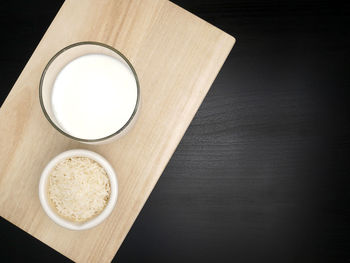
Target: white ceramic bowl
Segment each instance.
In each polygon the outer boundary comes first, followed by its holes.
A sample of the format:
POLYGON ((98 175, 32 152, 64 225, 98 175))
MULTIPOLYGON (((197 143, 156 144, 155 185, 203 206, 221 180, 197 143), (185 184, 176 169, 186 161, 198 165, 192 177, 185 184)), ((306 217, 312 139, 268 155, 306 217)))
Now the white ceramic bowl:
POLYGON ((66 151, 58 155, 49 162, 42 172, 39 184, 39 198, 42 206, 47 215, 57 224, 68 229, 75 230, 83 230, 91 228, 99 224, 109 216, 113 209, 116 203, 118 194, 118 187, 117 178, 114 170, 107 160, 100 155, 94 152, 86 150, 78 149, 66 151), (70 157, 86 157, 90 158, 100 164, 106 171, 110 181, 111 192, 110 198, 106 206, 102 212, 97 216, 87 221, 82 223, 78 222, 76 223, 65 219, 57 214, 49 204, 47 196, 47 179, 49 175, 51 170, 61 161, 70 157))

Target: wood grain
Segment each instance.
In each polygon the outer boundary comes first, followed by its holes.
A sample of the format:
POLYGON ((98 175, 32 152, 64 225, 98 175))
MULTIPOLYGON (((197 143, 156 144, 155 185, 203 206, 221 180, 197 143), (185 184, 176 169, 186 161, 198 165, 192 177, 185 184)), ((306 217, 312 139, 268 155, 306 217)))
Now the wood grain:
POLYGON ((0 132, 0 215, 69 258, 78 262, 106 262, 111 261, 145 202, 183 135, 231 49, 234 43, 234 38, 168 1, 161 0, 119 1, 96 0, 72 1, 67 0, 64 4, 28 62, 0 110, 0 121, 7 125, 1 125, 0 132), (116 48, 126 55, 136 69, 140 80, 142 99, 142 106, 139 117, 133 129, 126 136, 111 144, 96 146, 87 146, 70 140, 61 135, 51 127, 42 114, 38 99, 38 86, 40 75, 48 60, 60 49, 75 42, 87 40, 103 42, 116 48), (120 191, 117 205, 112 214, 104 223, 94 229, 78 232, 66 230, 54 224, 44 213, 40 206, 37 193, 39 177, 44 166, 53 157, 66 149, 84 148, 93 150, 103 155, 112 163, 118 175, 120 191))

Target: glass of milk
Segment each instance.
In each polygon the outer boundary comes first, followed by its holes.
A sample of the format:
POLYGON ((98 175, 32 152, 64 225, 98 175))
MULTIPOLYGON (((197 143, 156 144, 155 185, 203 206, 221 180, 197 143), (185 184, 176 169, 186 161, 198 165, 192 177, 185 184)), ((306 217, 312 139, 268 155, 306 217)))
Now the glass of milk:
POLYGON ((72 139, 85 143, 103 143, 119 137, 127 132, 135 121, 140 102, 140 90, 138 78, 134 68, 125 56, 112 47, 98 42, 79 42, 71 45, 61 50, 49 61, 42 74, 40 82, 39 93, 40 103, 45 116, 48 120, 59 132, 72 139))

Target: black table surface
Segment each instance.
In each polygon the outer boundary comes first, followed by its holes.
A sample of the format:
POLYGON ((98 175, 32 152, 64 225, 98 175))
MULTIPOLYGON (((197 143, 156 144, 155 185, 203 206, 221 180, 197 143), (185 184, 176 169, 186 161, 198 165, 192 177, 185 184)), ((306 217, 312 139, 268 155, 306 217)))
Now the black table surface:
MULTIPOLYGON (((332 1, 226 0, 175 0, 174 2, 234 36, 237 42, 172 158, 114 259, 121 262, 350 262, 350 181, 349 154, 350 148, 349 101, 349 35, 346 25, 349 21, 349 6, 332 1)), ((34 0, 30 1, 1 1, 0 6, 1 46, 0 105, 4 100, 61 5, 63 0, 34 0)), ((66 258, 5 220, 0 219, 1 259, 12 262, 68 262, 66 258)))

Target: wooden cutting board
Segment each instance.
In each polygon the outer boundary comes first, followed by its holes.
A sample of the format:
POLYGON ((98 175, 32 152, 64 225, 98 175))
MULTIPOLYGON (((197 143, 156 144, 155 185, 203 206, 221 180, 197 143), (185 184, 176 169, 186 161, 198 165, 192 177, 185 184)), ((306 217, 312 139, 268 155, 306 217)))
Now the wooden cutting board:
POLYGON ((0 215, 22 229, 74 261, 83 262, 108 262, 112 260, 176 148, 234 44, 234 38, 167 0, 67 0, 63 5, 16 82, 0 111, 0 215), (41 111, 38 98, 38 87, 41 74, 47 62, 57 51, 70 44, 81 41, 98 41, 112 46, 124 53, 134 66, 139 76, 142 98, 140 115, 133 129, 124 137, 110 144, 94 146, 77 143, 65 137, 51 127, 41 111), (41 172, 48 161, 60 152, 74 148, 89 149, 98 152, 109 160, 117 172, 119 184, 118 202, 110 217, 96 228, 79 232, 67 230, 53 223, 41 208, 38 197, 38 183, 41 172))

